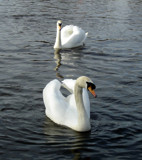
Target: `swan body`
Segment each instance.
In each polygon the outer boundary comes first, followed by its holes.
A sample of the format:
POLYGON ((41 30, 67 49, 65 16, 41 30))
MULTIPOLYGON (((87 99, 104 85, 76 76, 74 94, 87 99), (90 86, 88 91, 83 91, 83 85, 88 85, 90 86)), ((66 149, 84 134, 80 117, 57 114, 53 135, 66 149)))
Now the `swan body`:
POLYGON ((96 98, 95 91, 94 93, 95 86, 90 78, 84 76, 80 76, 77 80, 67 79, 61 82, 56 79, 53 80, 48 83, 45 87, 43 91, 43 99, 45 106, 45 112, 47 116, 48 117, 53 121, 58 124, 69 127, 70 128, 77 131, 82 132, 88 131, 91 129, 90 120, 90 103, 87 91, 88 89, 96 98), (67 89, 70 93, 67 97, 63 96, 63 95, 60 90, 61 86, 67 89))
POLYGON ((55 49, 69 48, 73 48, 81 46, 85 43, 86 38, 88 34, 89 33, 84 33, 86 32, 77 26, 72 25, 68 25, 64 27, 61 30, 62 23, 63 22, 59 20, 58 22, 57 20, 57 27, 56 38, 54 46, 55 49))

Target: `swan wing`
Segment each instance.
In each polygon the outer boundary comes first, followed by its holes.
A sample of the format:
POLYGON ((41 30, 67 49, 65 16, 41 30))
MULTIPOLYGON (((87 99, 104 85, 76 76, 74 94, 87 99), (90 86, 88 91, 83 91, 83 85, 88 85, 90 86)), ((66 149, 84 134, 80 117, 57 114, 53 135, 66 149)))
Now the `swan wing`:
POLYGON ((62 82, 62 86, 67 89, 70 93, 73 93, 74 92, 74 88, 76 80, 70 79, 64 79, 62 82))
POLYGON ((69 38, 73 33, 73 27, 75 26, 71 25, 66 25, 66 26, 62 28, 61 33, 61 38, 65 39, 64 40, 69 38))
POLYGON ((62 47, 65 48, 71 48, 83 45, 84 42, 87 36, 87 33, 83 32, 85 31, 83 30, 77 26, 69 25, 64 27, 63 28, 61 31, 61 39, 62 47))
POLYGON ((46 110, 45 110, 47 117, 48 117, 55 122, 59 124, 62 124, 64 120, 64 116, 63 116, 65 113, 68 106, 68 104, 65 100, 65 98, 60 91, 61 84, 58 80, 54 79, 56 80, 53 80, 47 84, 43 91, 43 99, 45 106, 46 110))
POLYGON ((68 97, 64 97, 61 92, 60 90, 61 84, 62 83, 57 80, 55 80, 57 79, 53 80, 46 85, 43 91, 43 99, 45 106, 45 112, 47 116, 48 117, 53 121, 58 124, 68 126, 72 126, 76 124, 77 124, 77 110, 73 94, 69 95, 68 97))

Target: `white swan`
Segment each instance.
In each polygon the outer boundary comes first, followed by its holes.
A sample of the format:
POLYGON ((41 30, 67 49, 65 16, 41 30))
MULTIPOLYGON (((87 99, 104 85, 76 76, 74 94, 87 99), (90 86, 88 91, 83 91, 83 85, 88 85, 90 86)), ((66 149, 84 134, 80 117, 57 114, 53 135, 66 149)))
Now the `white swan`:
POLYGON ((45 112, 47 116, 48 117, 53 121, 58 124, 66 126, 74 130, 81 132, 89 131, 91 129, 90 120, 90 103, 87 91, 88 89, 96 98, 95 90, 94 92, 95 88, 96 88, 91 79, 85 76, 80 76, 77 80, 67 79, 63 81, 62 80, 62 84, 56 79, 49 82, 46 86, 43 91, 43 99, 45 106, 45 112), (72 93, 67 97, 63 96, 60 90, 61 86, 65 87, 67 89, 72 93))
POLYGON ((62 23, 63 22, 59 20, 58 22, 57 20, 57 29, 56 38, 54 46, 55 49, 70 48, 78 47, 83 45, 88 34, 89 33, 84 33, 86 32, 77 26, 72 25, 68 25, 64 27, 61 30, 62 23))

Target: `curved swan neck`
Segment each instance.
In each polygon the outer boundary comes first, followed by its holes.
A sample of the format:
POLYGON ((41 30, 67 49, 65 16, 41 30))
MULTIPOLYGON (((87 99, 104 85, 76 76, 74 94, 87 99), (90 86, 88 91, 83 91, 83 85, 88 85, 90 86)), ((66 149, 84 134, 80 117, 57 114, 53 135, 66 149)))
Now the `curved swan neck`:
POLYGON ((56 39, 55 43, 54 48, 61 49, 61 32, 58 28, 57 26, 56 39))
POLYGON ((75 94, 76 105, 80 115, 81 114, 82 114, 83 109, 84 111, 84 106, 82 96, 82 87, 78 86, 78 84, 75 84, 75 88, 74 93, 75 91, 74 95, 75 94))
POLYGON ((84 128, 84 130, 86 129, 87 131, 89 127, 90 130, 90 119, 88 117, 84 106, 82 94, 83 88, 78 85, 78 83, 76 83, 75 86, 74 92, 76 104, 78 113, 78 124, 80 128, 84 128))

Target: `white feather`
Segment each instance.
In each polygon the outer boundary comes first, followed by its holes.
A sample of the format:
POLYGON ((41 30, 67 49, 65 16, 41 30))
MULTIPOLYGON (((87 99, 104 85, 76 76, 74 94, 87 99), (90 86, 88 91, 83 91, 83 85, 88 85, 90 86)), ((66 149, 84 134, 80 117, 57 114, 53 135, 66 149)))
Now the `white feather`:
MULTIPOLYGON (((84 76, 81 80, 81 78, 76 80, 70 79, 65 79, 62 84, 56 79, 49 82, 46 86, 43 91, 43 98, 46 110, 45 110, 47 117, 48 117, 56 123, 58 124, 67 126, 75 130, 80 131, 85 131, 89 130, 90 122, 90 103, 89 98, 86 87, 86 81, 83 80, 84 76), (75 88, 78 83, 83 83, 83 92, 77 92, 81 95, 82 93, 82 98, 83 98, 82 102, 84 107, 78 107, 77 104, 75 97, 76 96, 78 100, 78 94, 76 94, 75 88), (60 88, 63 86, 68 89, 71 93, 71 94, 66 97, 61 93, 60 88), (79 114, 82 112, 84 116, 81 119, 83 118, 84 120, 83 124, 80 125, 79 122, 79 114), (80 126, 83 126, 81 129, 80 126)), ((93 82, 87 77, 88 78, 87 80, 91 82, 93 82)))
POLYGON ((87 37, 88 33, 84 33, 86 32, 84 30, 77 26, 72 25, 68 25, 62 28, 60 32, 58 28, 58 23, 61 23, 61 21, 57 21, 57 32, 56 39, 55 43, 54 48, 73 48, 78 47, 84 45, 85 41, 87 37))

